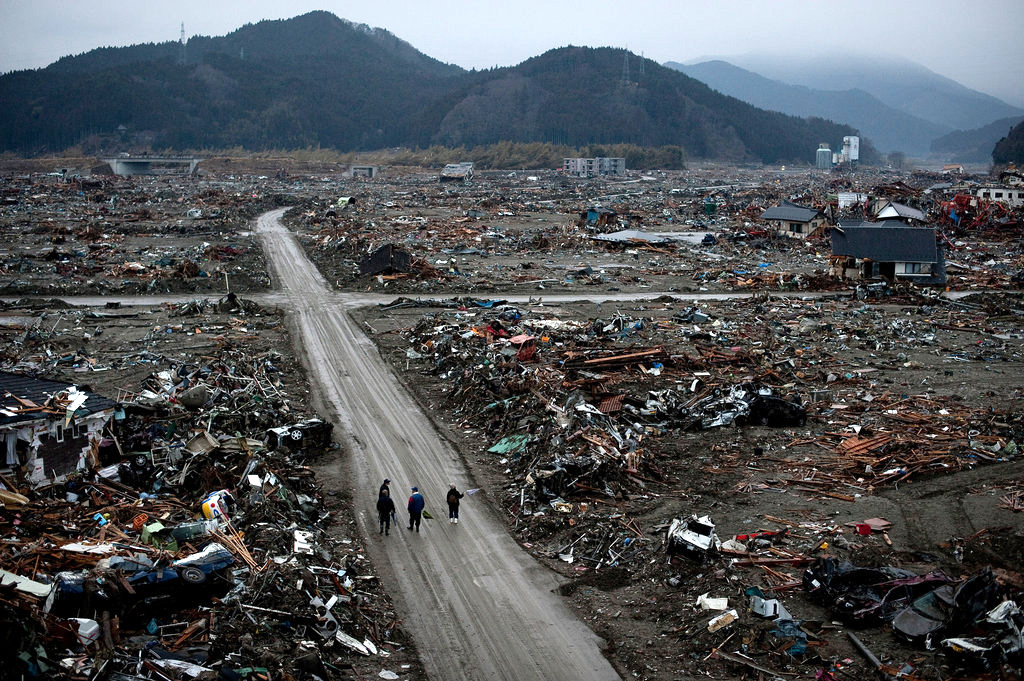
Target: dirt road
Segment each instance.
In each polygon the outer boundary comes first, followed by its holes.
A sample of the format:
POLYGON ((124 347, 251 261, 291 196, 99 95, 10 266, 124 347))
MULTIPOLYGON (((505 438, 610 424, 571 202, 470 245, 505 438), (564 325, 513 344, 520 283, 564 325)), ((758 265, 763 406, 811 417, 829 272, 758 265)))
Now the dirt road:
POLYGON ((376 348, 346 314, 344 304, 331 291, 290 234, 279 222, 283 209, 260 216, 258 226, 277 289, 287 295, 291 327, 317 396, 336 424, 350 462, 336 464, 337 480, 351 489, 354 499, 366 501, 357 518, 370 552, 397 589, 396 600, 432 679, 616 679, 620 677, 600 653, 599 639, 568 610, 554 593, 558 578, 523 552, 506 534, 502 524, 479 493, 463 500, 462 523, 448 524, 444 495, 452 481, 464 490, 475 487, 456 451, 436 433, 428 418, 380 358, 376 348), (379 535, 373 508, 379 483, 390 477, 400 522, 387 539, 379 535), (406 529, 405 500, 413 484, 421 489, 434 520, 426 520, 419 534, 406 529))

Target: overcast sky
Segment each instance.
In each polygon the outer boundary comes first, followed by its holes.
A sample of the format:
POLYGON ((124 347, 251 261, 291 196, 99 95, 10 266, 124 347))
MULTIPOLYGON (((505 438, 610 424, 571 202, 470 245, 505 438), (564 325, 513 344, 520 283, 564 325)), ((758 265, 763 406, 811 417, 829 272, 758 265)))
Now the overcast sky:
POLYGON ((485 0, 381 0, 304 2, 287 0, 0 0, 0 72, 44 67, 61 57, 101 47, 178 40, 183 21, 186 35, 218 36, 263 19, 289 18, 320 8, 345 19, 387 29, 429 56, 469 69, 514 65, 552 48, 568 45, 623 47, 661 63, 671 61, 686 62, 705 55, 726 56, 754 52, 789 52, 882 51, 906 57, 967 86, 1024 107, 1024 0, 600 0, 527 0, 496 2, 485 0))

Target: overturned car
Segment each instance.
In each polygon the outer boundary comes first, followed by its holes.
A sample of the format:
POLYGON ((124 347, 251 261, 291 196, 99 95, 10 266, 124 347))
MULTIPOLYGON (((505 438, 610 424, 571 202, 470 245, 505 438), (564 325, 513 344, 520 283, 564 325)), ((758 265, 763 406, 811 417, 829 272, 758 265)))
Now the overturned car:
POLYGON ((266 431, 267 448, 271 450, 285 449, 294 450, 303 449, 307 450, 327 448, 331 443, 331 436, 333 429, 333 425, 318 418, 313 418, 285 426, 271 428, 266 431))
POLYGON ((189 606, 194 597, 202 598, 212 591, 227 592, 232 584, 228 570, 235 562, 232 554, 221 543, 211 542, 200 551, 180 559, 171 561, 153 560, 141 553, 133 557, 113 556, 100 560, 91 571, 67 571, 56 574, 55 612, 76 615, 88 615, 105 609, 129 615, 141 604, 148 606, 163 604, 169 612, 189 606))

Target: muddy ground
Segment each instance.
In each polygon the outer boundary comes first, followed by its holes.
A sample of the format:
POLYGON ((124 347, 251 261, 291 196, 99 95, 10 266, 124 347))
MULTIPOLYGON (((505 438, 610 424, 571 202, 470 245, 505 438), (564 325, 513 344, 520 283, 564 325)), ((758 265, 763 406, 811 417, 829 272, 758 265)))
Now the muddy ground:
POLYGON ((0 177, 0 231, 5 237, 0 245, 0 295, 127 295, 173 293, 221 294, 231 291, 265 290, 270 283, 260 246, 248 227, 251 218, 280 204, 282 198, 253 180, 242 181, 171 177, 65 176, 41 173, 0 177))
MULTIPOLYGON (((797 660, 745 610, 744 587, 773 587, 801 578, 799 566, 737 567, 726 557, 670 563, 662 540, 672 518, 710 514, 722 539, 753 531, 791 529, 773 555, 834 555, 862 565, 896 565, 918 572, 940 569, 957 578, 991 566, 1009 589, 1020 589, 1024 553, 1024 517, 999 505, 1001 497, 1024 490, 1024 467, 1005 447, 1024 444, 1018 406, 1023 395, 1021 294, 980 295, 949 304, 903 292, 863 301, 825 277, 828 257, 822 244, 730 238, 765 207, 816 181, 810 174, 782 177, 772 189, 747 186, 765 173, 735 169, 634 177, 628 182, 570 181, 548 174, 497 174, 465 187, 439 186, 433 172, 420 171, 377 181, 345 179, 338 168, 325 168, 280 179, 220 169, 196 180, 93 178, 77 180, 28 173, 5 176, 0 227, 6 236, 0 290, 6 296, 194 292, 196 296, 266 290, 272 285, 247 220, 276 205, 296 205, 287 218, 328 280, 341 290, 386 292, 442 300, 454 294, 494 299, 520 293, 540 302, 518 305, 525 319, 615 323, 616 332, 600 338, 574 332, 537 351, 556 395, 565 347, 616 350, 662 346, 673 359, 656 376, 637 364, 603 375, 598 392, 640 403, 650 391, 688 387, 698 372, 708 370, 720 384, 756 375, 806 402, 809 418, 803 427, 730 426, 694 432, 642 423, 644 464, 635 474, 615 473, 610 495, 590 489, 565 497, 570 512, 518 505, 529 463, 486 451, 503 434, 538 430, 538 416, 518 425, 481 415, 481 401, 509 395, 508 385, 453 399, 455 373, 438 371, 423 347, 424 327, 443 324, 464 330, 493 316, 484 310, 420 307, 372 308, 358 313, 393 366, 466 460, 486 500, 504 509, 510 531, 535 558, 565 576, 562 592, 584 620, 608 642, 607 654, 626 679, 756 678, 756 672, 710 655, 715 649, 748 651, 766 668, 806 677, 830 668, 841 678, 868 678, 868 667, 827 611, 790 586, 773 591, 814 636, 808 653, 797 660), (883 474, 843 460, 836 449, 857 427, 936 444, 943 456, 911 474, 883 474), (673 299, 635 303, 551 304, 544 296, 632 292, 809 291, 840 288, 842 298, 701 302, 699 322, 682 316, 695 303, 673 299), (693 232, 690 244, 671 248, 647 244, 596 246, 578 213, 594 203, 613 206, 645 230, 693 232), (359 276, 360 254, 388 242, 402 245, 420 262, 414 276, 359 276), (631 541, 613 565, 561 560, 558 553, 585 534, 631 541), (711 634, 695 601, 703 593, 728 596, 741 621, 711 634), (703 207, 704 187, 726 186, 733 210, 708 215, 703 207), (876 516, 893 522, 887 535, 856 536, 846 524, 876 516), (744 355, 738 364, 699 363, 700 347, 744 355), (716 245, 700 245, 704 231, 716 234, 716 245), (357 196, 354 206, 337 206, 339 196, 357 196), (929 427, 955 434, 953 445, 929 427), (824 538, 830 547, 810 552, 824 538)), ((4 324, 4 344, 15 345, 25 322, 49 332, 67 359, 44 369, 44 374, 110 392, 135 385, 155 367, 133 358, 142 347, 165 355, 197 353, 236 323, 227 315, 198 336, 163 308, 122 313, 96 308, 93 316, 50 303, 4 313, 19 318, 4 324)), ((959 236, 951 288, 1007 287, 1022 261, 1018 234, 959 236)), ((884 626, 857 632, 888 665, 910 664, 922 679, 977 678, 977 673, 955 670, 944 656, 900 645, 884 626)), ((279 311, 269 311, 249 341, 288 355, 290 348, 279 311)), ((327 494, 339 517, 339 537, 351 538, 351 500, 327 494)), ((32 370, 49 363, 18 358, 6 352, 5 369, 32 370)), ((297 365, 286 362, 297 395, 306 389, 297 365)), ((487 351, 482 337, 465 342, 467 358, 487 351)), ((415 665, 414 651, 405 645, 394 661, 415 665)), ((478 365, 458 365, 469 376, 478 365)))
MULTIPOLYGON (((535 295, 620 292, 814 291, 852 288, 829 275, 829 245, 826 239, 803 240, 773 236, 759 217, 764 210, 784 199, 819 203, 847 188, 868 191, 876 184, 882 197, 887 182, 913 181, 914 195, 896 197, 940 220, 939 196, 922 191, 939 177, 872 173, 862 177, 833 178, 812 173, 779 173, 764 169, 716 167, 701 170, 653 173, 625 179, 570 179, 548 170, 534 174, 489 172, 469 185, 438 184, 433 173, 413 172, 379 181, 355 180, 305 198, 285 216, 285 222, 304 238, 307 252, 329 282, 339 289, 428 296, 452 292, 482 295, 497 292, 535 295), (406 272, 385 271, 370 277, 360 273, 363 258, 386 244, 409 255, 412 261, 406 272), (641 238, 619 243, 601 242, 597 238, 625 229, 679 236, 678 244, 652 243, 641 238), (599 208, 602 216, 589 221, 588 209, 599 208)), ((1018 232, 994 230, 970 233, 951 230, 947 250, 948 289, 957 290, 1014 287, 1013 276, 1024 270, 1024 256, 1018 232)), ((844 219, 862 219, 862 208, 847 208, 837 213, 844 219)))
MULTIPOLYGON (((777 548, 801 555, 831 555, 864 566, 894 565, 920 574, 939 569, 956 578, 988 566, 998 570, 1013 593, 1023 585, 1019 571, 1024 554, 1024 522, 1020 514, 999 507, 1001 496, 1023 488, 1024 468, 1013 456, 987 464, 967 456, 948 459, 956 470, 929 468, 899 479, 863 473, 838 456, 827 435, 855 425, 897 433, 903 428, 885 421, 885 407, 860 410, 856 402, 872 395, 883 404, 921 397, 914 415, 958 430, 971 424, 1006 443, 1021 441, 1022 338, 1017 317, 1003 330, 1013 337, 989 354, 976 328, 939 332, 923 346, 917 338, 935 333, 935 322, 984 314, 977 310, 942 308, 915 303, 872 305, 850 300, 802 301, 701 303, 698 309, 733 333, 731 344, 757 342, 757 326, 828 318, 834 325, 816 327, 809 337, 781 337, 803 360, 789 376, 791 388, 808 398, 815 390, 830 390, 830 398, 860 412, 850 419, 830 402, 811 404, 805 427, 730 426, 695 432, 647 426, 642 448, 648 464, 635 477, 614 469, 602 476, 611 494, 592 481, 563 495, 571 510, 564 515, 544 505, 524 510, 519 504, 529 467, 487 449, 509 432, 538 432, 546 419, 543 408, 516 412, 520 427, 480 414, 480 404, 516 396, 514 384, 466 397, 453 397, 453 375, 481 370, 485 339, 475 336, 457 349, 462 361, 409 360, 409 348, 423 351, 423 336, 409 333, 413 328, 479 328, 497 312, 392 306, 360 311, 384 354, 462 452, 479 484, 504 509, 510 532, 537 558, 567 578, 562 591, 585 620, 609 642, 609 655, 624 676, 649 679, 736 678, 743 668, 708 658, 714 649, 749 651, 765 667, 802 676, 838 665, 858 679, 870 673, 829 612, 804 596, 799 586, 769 591, 772 586, 801 579, 801 567, 772 566, 786 578, 730 564, 731 556, 671 564, 664 546, 664 529, 673 518, 710 514, 722 538, 763 530, 792 532, 777 548), (765 634, 766 623, 745 612, 744 588, 754 586, 776 594, 788 610, 820 637, 799 660, 777 651, 784 643, 765 634), (642 539, 641 549, 609 565, 564 558, 565 548, 584 536, 642 539), (741 614, 741 624, 710 634, 705 629, 712 615, 694 607, 704 593, 728 597, 741 614), (887 536, 858 536, 846 525, 879 516, 894 523, 887 536), (863 378, 828 380, 837 371, 852 372, 870 368, 863 378), (862 337, 851 342, 845 324, 860 326, 862 337), (842 494, 848 501, 823 495, 821 491, 842 494), (830 548, 811 552, 824 539, 830 548)), ((692 304, 667 300, 640 304, 559 304, 515 306, 528 328, 532 319, 581 320, 585 330, 597 319, 625 318, 625 328, 644 328, 615 341, 551 335, 553 345, 541 345, 539 362, 523 370, 545 375, 553 403, 558 405, 558 367, 569 348, 611 346, 622 353, 655 346, 668 347, 676 361, 656 376, 644 373, 639 363, 604 376, 612 391, 638 403, 650 392, 689 384, 697 368, 682 359, 695 354, 696 344, 685 336, 689 326, 673 321, 692 304)), ((900 645, 885 628, 877 625, 857 632, 878 657, 897 667, 910 663, 919 679, 953 678, 944 657, 900 645)), ((735 372, 757 374, 765 367, 754 364, 735 372)), ((1020 306, 1020 297, 1010 297, 1003 305, 1020 306)), ((567 370, 565 380, 580 378, 567 370)))

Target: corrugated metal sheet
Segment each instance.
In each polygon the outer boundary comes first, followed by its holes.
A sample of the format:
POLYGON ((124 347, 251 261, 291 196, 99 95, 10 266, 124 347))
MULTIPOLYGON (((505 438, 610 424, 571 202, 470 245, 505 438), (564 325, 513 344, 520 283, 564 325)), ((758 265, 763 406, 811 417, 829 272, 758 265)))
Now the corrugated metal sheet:
POLYGON ((618 395, 616 396, 610 397, 603 400, 598 407, 599 411, 605 414, 609 414, 616 413, 622 410, 622 406, 624 395, 618 395))
POLYGON ((487 451, 493 453, 511 454, 519 452, 525 449, 527 443, 531 436, 527 434, 520 434, 506 437, 500 440, 490 447, 487 451))

